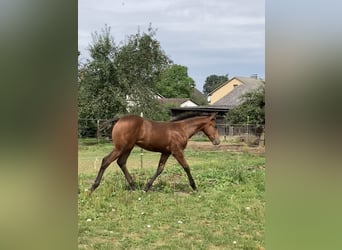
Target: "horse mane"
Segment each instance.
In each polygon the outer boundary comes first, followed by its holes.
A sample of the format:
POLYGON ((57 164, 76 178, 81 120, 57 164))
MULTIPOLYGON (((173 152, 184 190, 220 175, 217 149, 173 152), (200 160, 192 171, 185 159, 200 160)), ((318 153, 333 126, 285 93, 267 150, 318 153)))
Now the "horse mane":
POLYGON ((186 112, 181 114, 170 120, 172 122, 174 122, 184 120, 190 118, 201 116, 208 116, 212 115, 209 113, 197 112, 193 111, 191 112, 186 112))

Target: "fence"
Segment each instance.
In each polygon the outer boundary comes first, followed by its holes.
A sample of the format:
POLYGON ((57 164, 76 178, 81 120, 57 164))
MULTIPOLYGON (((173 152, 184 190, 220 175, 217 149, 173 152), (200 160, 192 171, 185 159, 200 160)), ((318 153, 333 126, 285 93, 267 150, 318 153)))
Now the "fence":
MULTIPOLYGON (((253 124, 233 124, 235 125, 224 123, 220 123, 222 124, 217 124, 218 129, 221 140, 226 141, 232 143, 245 143, 251 146, 255 146, 259 145, 264 146, 265 144, 264 133, 264 126, 257 125, 253 124)), ((205 135, 200 133, 199 135, 195 135, 196 140, 197 139, 203 137, 205 137, 205 135)))
POLYGON ((92 119, 79 119, 78 122, 78 138, 94 138, 101 137, 101 135, 99 129, 101 124, 105 121, 107 120, 103 119, 96 119, 98 120, 92 119))
MULTIPOLYGON (((243 143, 247 143, 251 145, 265 145, 264 132, 264 126, 258 126, 254 124, 237 124, 233 125, 225 123, 217 124, 218 129, 221 140, 230 142, 243 143)), ((78 138, 92 138, 97 139, 97 142, 102 141, 107 141, 111 140, 111 128, 109 127, 105 128, 100 131, 101 125, 107 120, 103 119, 96 119, 98 120, 90 119, 82 119, 78 121, 78 138)), ((195 140, 205 140, 203 133, 199 133, 192 138, 195 140)))

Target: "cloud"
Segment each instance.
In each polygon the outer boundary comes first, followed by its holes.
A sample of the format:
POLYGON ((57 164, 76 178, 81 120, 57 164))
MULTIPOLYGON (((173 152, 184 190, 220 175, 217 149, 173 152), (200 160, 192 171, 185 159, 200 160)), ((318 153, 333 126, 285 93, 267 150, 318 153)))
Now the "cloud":
POLYGON ((198 71, 207 68, 206 72, 213 72, 210 74, 219 74, 217 69, 226 67, 226 72, 243 72, 247 76, 254 73, 264 76, 264 53, 265 19, 264 0, 218 0, 214 1, 194 0, 143 0, 123 0, 119 1, 105 0, 100 1, 82 0, 79 4, 79 50, 86 55, 86 49, 91 42, 91 33, 102 30, 107 23, 111 28, 111 33, 117 43, 125 39, 126 35, 135 34, 139 28, 145 32, 150 23, 157 31, 156 37, 164 50, 174 62, 188 67, 190 71, 197 75, 190 75, 196 82, 197 86, 201 89, 206 76, 199 76, 198 71))

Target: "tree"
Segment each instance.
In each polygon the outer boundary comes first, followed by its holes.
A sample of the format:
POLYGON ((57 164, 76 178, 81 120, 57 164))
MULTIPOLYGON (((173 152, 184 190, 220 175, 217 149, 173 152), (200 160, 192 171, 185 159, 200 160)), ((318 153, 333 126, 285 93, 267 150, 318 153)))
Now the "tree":
POLYGON ((203 87, 203 93, 207 95, 211 92, 216 88, 225 82, 228 81, 228 75, 220 75, 222 76, 215 75, 211 75, 207 77, 205 83, 203 87))
POLYGON ((261 126, 265 124, 265 88, 266 87, 262 86, 255 91, 247 93, 242 96, 243 101, 240 105, 233 109, 229 111, 226 117, 228 123, 233 124, 245 124, 247 121, 251 124, 256 124, 257 126, 261 126))
POLYGON ((158 103, 156 102, 154 90, 155 88, 155 84, 160 78, 161 72, 170 65, 171 61, 162 49, 159 42, 154 38, 155 32, 150 25, 147 33, 140 33, 139 30, 137 34, 129 36, 123 46, 118 49, 115 60, 115 66, 117 70, 118 79, 124 90, 125 90, 126 96, 135 104, 130 107, 129 112, 139 114, 143 112, 148 118, 152 118, 158 111, 158 103))
POLYGON ((191 96, 193 88, 195 87, 194 80, 188 76, 187 67, 175 64, 173 64, 161 72, 160 80, 156 84, 155 88, 158 93, 167 98, 187 98, 191 96))
POLYGON ((91 135, 94 131, 96 126, 95 121, 90 120, 103 119, 109 119, 118 113, 126 113, 126 102, 123 87, 118 80, 117 73, 114 63, 117 48, 113 40, 110 35, 110 28, 106 26, 100 34, 96 32, 92 34, 93 42, 88 48, 90 53, 91 59, 86 62, 85 64, 80 66, 79 71, 78 98, 78 114, 79 120, 89 120, 89 121, 85 129, 81 123, 79 130, 81 134, 91 135))
POLYGON ((160 121, 169 121, 171 116, 171 108, 180 107, 176 104, 172 103, 166 103, 162 104, 159 104, 160 110, 154 117, 155 120, 160 121))
POLYGON ((89 50, 91 58, 79 70, 79 93, 78 97, 79 105, 79 116, 84 119, 103 119, 112 118, 114 114, 121 112, 125 112, 126 108, 125 98, 122 84, 118 81, 117 72, 114 64, 115 56, 117 48, 113 40, 110 36, 110 28, 106 26, 104 30, 100 34, 96 33, 92 34, 93 44, 89 46, 89 50))

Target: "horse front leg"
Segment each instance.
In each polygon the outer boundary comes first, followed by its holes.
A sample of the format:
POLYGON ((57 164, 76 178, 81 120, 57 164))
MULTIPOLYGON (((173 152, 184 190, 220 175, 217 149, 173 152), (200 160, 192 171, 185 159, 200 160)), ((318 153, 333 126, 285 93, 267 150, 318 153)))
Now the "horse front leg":
POLYGON ((193 190, 196 191, 197 189, 195 182, 191 174, 190 169, 190 168, 184 157, 184 155, 182 151, 176 151, 178 152, 174 152, 173 155, 175 158, 183 168, 186 173, 188 177, 189 183, 193 190))
POLYGON ((147 192, 151 187, 156 178, 161 174, 164 168, 166 162, 170 155, 169 153, 162 153, 160 158, 157 170, 153 177, 147 182, 144 188, 144 191, 147 192))

